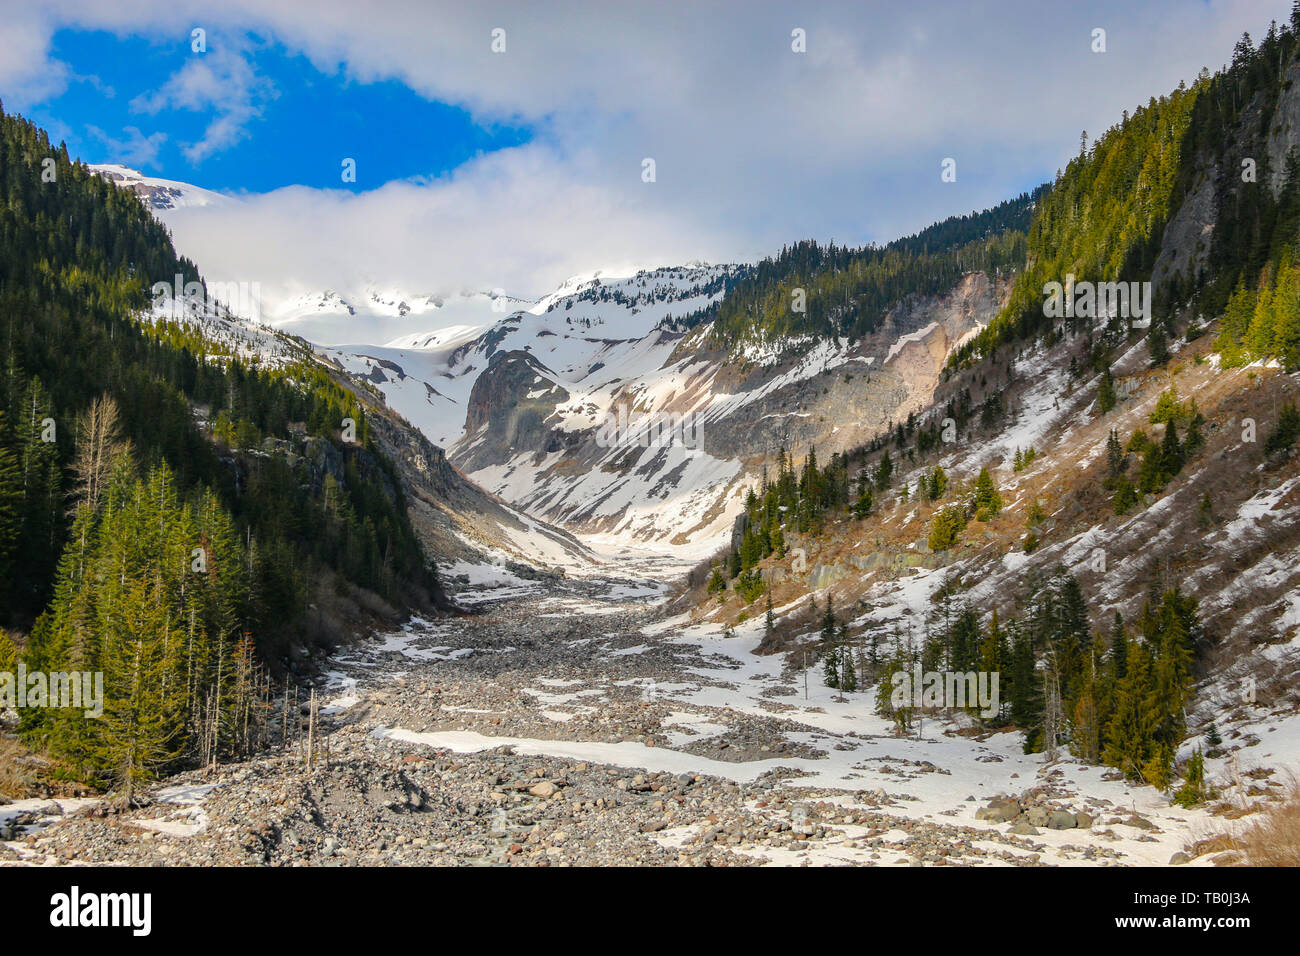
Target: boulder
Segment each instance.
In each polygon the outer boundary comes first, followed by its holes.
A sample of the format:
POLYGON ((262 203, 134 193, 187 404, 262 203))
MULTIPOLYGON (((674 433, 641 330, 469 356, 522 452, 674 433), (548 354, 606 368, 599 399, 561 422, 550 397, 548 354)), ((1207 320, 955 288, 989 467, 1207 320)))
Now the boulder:
POLYGON ((1009 822, 1016 819, 1021 814, 1021 809, 1017 800, 1013 798, 995 799, 987 806, 976 810, 976 819, 996 823, 1009 822))
POLYGON ((1075 815, 1067 811, 1058 809, 1050 813, 1047 822, 1048 829, 1058 830, 1075 828, 1077 825, 1077 820, 1075 815))

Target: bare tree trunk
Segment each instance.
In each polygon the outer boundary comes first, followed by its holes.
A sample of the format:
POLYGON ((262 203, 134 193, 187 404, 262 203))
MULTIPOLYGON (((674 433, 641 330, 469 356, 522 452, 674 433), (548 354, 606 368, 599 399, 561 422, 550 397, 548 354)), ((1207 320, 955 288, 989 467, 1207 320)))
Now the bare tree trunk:
POLYGON ((308 727, 306 765, 309 770, 312 769, 314 753, 315 739, 315 730, 317 706, 315 689, 313 688, 310 695, 308 727))

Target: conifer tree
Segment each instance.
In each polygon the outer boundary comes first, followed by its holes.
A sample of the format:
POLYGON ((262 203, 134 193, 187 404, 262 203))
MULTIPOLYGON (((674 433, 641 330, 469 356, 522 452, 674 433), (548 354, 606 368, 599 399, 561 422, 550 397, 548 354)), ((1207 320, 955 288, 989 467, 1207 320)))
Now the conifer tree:
POLYGON ((1002 500, 987 467, 981 468, 977 479, 975 493, 976 516, 978 520, 989 521, 1000 512, 1002 505, 1002 500))
POLYGON ((833 596, 828 591, 825 610, 822 617, 821 640, 824 651, 824 670, 826 686, 837 689, 841 687, 842 669, 837 624, 833 606, 833 596))
POLYGON ((1100 413, 1104 415, 1113 409, 1117 402, 1117 396, 1110 370, 1108 367, 1103 373, 1098 389, 1097 402, 1100 413))

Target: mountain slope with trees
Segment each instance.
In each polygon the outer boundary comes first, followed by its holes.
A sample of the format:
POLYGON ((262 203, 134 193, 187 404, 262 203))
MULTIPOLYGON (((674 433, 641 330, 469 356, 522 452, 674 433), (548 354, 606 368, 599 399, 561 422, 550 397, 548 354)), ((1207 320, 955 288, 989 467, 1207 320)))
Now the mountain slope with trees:
POLYGON ((985 330, 953 350, 933 404, 858 447, 774 452, 752 490, 730 547, 697 569, 679 603, 700 618, 733 623, 765 615, 761 654, 817 643, 828 683, 870 694, 906 733, 919 715, 891 702, 890 675, 908 669, 1000 672, 1003 703, 994 716, 959 715, 979 731, 1014 729, 1027 749, 1109 766, 1185 802, 1205 799, 1207 781, 1258 740, 1257 726, 1299 714, 1296 595, 1300 594, 1300 389, 1294 357, 1300 224, 1294 214, 1300 123, 1298 22, 1237 46, 1231 66, 1134 111, 1074 159, 1038 203, 1028 232, 1026 259, 1004 307, 985 330), (1121 315, 1050 315, 1045 284, 1078 281, 1154 281, 1154 309, 1149 329, 1121 315))
POLYGON ((29 742, 46 747, 78 778, 125 787, 157 771, 247 751, 256 744, 251 715, 266 700, 268 672, 282 674, 302 648, 339 641, 351 623, 446 604, 434 570, 411 527, 398 474, 375 445, 360 403, 308 354, 269 368, 225 352, 185 322, 139 322, 155 281, 201 282, 195 266, 175 253, 167 232, 134 196, 94 175, 28 121, 0 112, 0 571, 0 621, 15 637, 0 635, 0 654, 13 660, 19 652, 32 669, 103 671, 108 709, 101 721, 53 710, 25 709, 22 726, 29 742))

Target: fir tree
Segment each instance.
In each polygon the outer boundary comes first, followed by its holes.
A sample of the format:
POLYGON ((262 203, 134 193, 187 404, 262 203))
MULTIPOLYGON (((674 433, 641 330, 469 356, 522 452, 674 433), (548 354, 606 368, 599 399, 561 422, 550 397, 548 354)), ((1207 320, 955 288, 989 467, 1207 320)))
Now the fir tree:
POLYGON ((1110 370, 1108 367, 1103 374, 1098 389, 1097 400, 1099 412, 1104 415, 1113 409, 1117 402, 1117 396, 1110 370))
POLYGON ((985 521, 990 520, 1000 512, 1002 505, 1002 500, 986 467, 981 469, 976 484, 975 494, 976 516, 978 520, 985 521))

